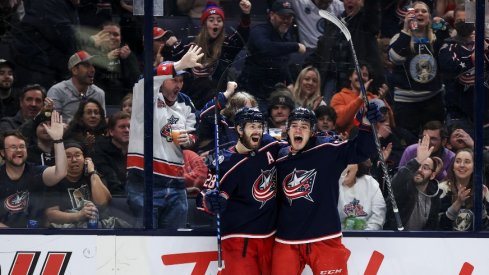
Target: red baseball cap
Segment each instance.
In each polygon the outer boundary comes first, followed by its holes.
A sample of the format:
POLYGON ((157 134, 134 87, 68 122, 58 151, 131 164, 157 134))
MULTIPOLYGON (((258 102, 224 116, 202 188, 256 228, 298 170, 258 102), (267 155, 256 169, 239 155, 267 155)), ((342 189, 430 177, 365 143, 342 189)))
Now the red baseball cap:
POLYGON ((81 63, 86 62, 87 62, 93 58, 94 56, 91 55, 87 52, 83 50, 81 50, 72 55, 69 59, 68 64, 68 69, 70 70, 75 66, 81 63))

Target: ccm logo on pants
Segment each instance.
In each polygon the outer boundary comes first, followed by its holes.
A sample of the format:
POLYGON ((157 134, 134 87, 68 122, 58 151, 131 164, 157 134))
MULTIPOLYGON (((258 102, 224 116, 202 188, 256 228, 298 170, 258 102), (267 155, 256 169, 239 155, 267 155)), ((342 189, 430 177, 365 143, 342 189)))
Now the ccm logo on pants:
POLYGON ((340 274, 342 273, 342 269, 334 269, 332 270, 328 270, 320 271, 320 273, 321 275, 336 274, 340 274))

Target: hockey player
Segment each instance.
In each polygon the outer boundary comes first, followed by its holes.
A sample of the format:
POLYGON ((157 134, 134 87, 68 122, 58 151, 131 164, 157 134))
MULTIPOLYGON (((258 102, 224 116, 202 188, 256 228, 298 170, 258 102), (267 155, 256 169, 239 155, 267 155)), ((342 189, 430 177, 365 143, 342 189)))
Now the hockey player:
MULTIPOLYGON (((289 114, 287 131, 290 147, 280 150, 287 155, 276 160, 277 183, 283 197, 280 201, 277 223, 277 230, 273 252, 272 274, 300 274, 307 263, 315 274, 347 274, 347 261, 351 252, 341 243, 341 225, 337 208, 339 192, 338 181, 341 173, 348 164, 364 161, 375 151, 375 146, 369 126, 362 124, 359 128, 359 134, 355 139, 346 141, 331 140, 327 137, 314 137, 316 121, 315 113, 305 108, 296 108, 289 114)), ((371 103, 368 109, 367 116, 375 121, 381 116, 375 104, 371 103)))
POLYGON ((219 192, 215 190, 208 191, 204 198, 206 210, 213 213, 221 213, 222 248, 225 267, 220 274, 241 274, 245 275, 258 274, 270 275, 271 269, 272 250, 276 225, 277 206, 276 197, 276 171, 274 163, 281 144, 268 135, 264 135, 264 116, 257 108, 250 108, 244 107, 239 110, 235 117, 235 129, 239 136, 239 140, 235 146, 223 152, 223 161, 218 165, 222 175, 220 179, 219 192))

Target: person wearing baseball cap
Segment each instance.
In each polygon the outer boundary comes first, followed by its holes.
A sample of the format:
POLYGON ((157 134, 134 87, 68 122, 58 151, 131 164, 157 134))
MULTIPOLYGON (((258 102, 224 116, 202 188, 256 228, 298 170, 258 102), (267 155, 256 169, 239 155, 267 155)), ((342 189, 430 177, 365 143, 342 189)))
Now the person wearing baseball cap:
POLYGON ((68 69, 71 71, 73 67, 74 67, 81 63, 91 63, 90 60, 95 56, 90 55, 88 52, 81 50, 72 55, 69 59, 68 64, 68 69))
POLYGON ((60 82, 51 87, 48 91, 48 97, 53 100, 55 109, 60 112, 63 116, 64 121, 68 123, 71 120, 78 109, 80 102, 84 101, 88 98, 93 98, 101 104, 105 111, 105 92, 100 88, 94 84, 95 72, 95 68, 92 63, 93 56, 86 51, 82 50, 73 54, 69 59, 67 66, 71 73, 71 78, 60 82))
POLYGON ((306 50, 305 46, 301 43, 297 43, 290 31, 293 21, 295 13, 289 1, 277 0, 272 5, 269 14, 269 22, 261 24, 255 26, 251 32, 247 46, 249 51, 245 61, 244 67, 238 80, 238 85, 245 90, 251 93, 257 100, 261 111, 266 114, 268 107, 268 100, 275 88, 275 83, 284 83, 288 86, 293 81, 289 67, 290 54, 295 53, 304 54, 306 50))
POLYGON ((282 16, 289 16, 287 15, 295 16, 295 13, 293 9, 292 8, 291 1, 289 0, 277 0, 273 2, 273 3, 270 11, 282 16))
POLYGON ((269 116, 268 123, 269 128, 280 128, 285 129, 288 117, 291 111, 295 108, 295 104, 291 97, 284 95, 275 95, 270 100, 268 111, 269 116))
POLYGON ((183 46, 180 40, 177 39, 173 31, 164 29, 159 27, 153 27, 153 45, 154 65, 155 67, 169 57, 175 55, 175 52, 182 50, 183 46))
POLYGON ((15 65, 7 59, 0 58, 0 117, 7 117, 14 116, 18 110, 19 103, 17 98, 17 94, 13 88, 14 78, 14 73, 15 65))

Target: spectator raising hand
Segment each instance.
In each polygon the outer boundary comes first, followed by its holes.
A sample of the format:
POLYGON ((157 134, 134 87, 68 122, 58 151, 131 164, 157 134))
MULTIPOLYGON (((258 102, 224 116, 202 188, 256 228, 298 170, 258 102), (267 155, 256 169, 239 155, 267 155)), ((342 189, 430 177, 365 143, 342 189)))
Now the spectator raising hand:
POLYGON ((434 149, 434 147, 430 145, 430 137, 427 135, 423 135, 422 139, 420 139, 420 140, 417 147, 417 151, 416 158, 417 162, 421 164, 422 163, 431 155, 434 149))

